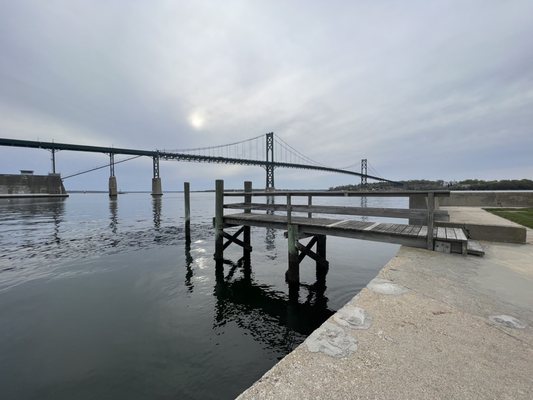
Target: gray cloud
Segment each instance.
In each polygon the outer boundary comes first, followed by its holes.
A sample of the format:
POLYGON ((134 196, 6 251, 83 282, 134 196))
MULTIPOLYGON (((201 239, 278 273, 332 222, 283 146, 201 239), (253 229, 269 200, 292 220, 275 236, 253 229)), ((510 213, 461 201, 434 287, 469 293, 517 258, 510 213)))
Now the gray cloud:
MULTIPOLYGON (((345 166, 366 157, 385 176, 395 179, 424 178, 459 179, 469 177, 494 178, 521 178, 533 175, 532 154, 533 60, 533 3, 526 1, 415 1, 409 2, 231 1, 225 2, 117 1, 103 3, 90 1, 21 1, 0 3, 0 136, 144 148, 183 148, 232 142, 272 131, 310 157, 331 166, 345 166)), ((218 173, 237 183, 251 176, 260 186, 264 179, 260 168, 226 168, 188 164, 170 164, 164 167, 166 187, 178 187, 184 178, 209 186, 218 173)), ((7 172, 31 164, 44 172, 48 169, 47 154, 30 159, 27 150, 2 149, 0 165, 7 172)), ((348 177, 319 174, 302 182, 302 173, 278 172, 278 182, 285 186, 310 185, 322 187, 350 181, 348 177)), ((149 181, 149 161, 122 165, 119 180, 136 189, 140 180, 127 178, 128 171, 149 181)), ((83 169, 106 157, 61 154, 65 169, 83 169)), ((96 175, 73 181, 73 186, 106 187, 96 175)))

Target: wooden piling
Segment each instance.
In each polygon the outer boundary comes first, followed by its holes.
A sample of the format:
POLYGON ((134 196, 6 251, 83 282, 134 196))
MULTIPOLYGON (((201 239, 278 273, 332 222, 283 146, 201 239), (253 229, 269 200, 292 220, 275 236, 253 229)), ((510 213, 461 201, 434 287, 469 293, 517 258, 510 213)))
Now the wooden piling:
POLYGON ((215 253, 214 257, 219 260, 223 259, 223 228, 224 220, 223 222, 224 212, 224 180, 216 180, 215 195, 215 253))
MULTIPOLYGON (((251 229, 249 225, 245 225, 243 233, 243 241, 248 247, 243 247, 243 257, 249 262, 250 255, 251 251, 251 229)), ((246 193, 244 197, 244 202, 246 205, 250 205, 252 201, 252 194, 251 196, 252 188, 252 181, 244 181, 244 192, 246 193)), ((251 209, 245 209, 243 213, 251 213, 251 209)))
POLYGON ((299 283, 299 254, 297 246, 298 241, 299 237, 299 232, 298 225, 290 224, 288 226, 288 269, 286 275, 286 279, 288 283, 299 283))
MULTIPOLYGON (((312 205, 312 195, 308 195, 308 206, 311 207, 312 205)), ((312 218, 312 212, 308 212, 308 218, 312 218)))
POLYGON ((186 242, 190 242, 191 238, 190 233, 190 186, 189 182, 184 182, 184 201, 185 223, 185 232, 186 242))
POLYGON ((288 225, 290 225, 292 221, 292 211, 291 198, 291 194, 287 195, 286 206, 287 204, 287 221, 288 225))
POLYGON ((435 200, 433 192, 428 192, 427 201, 427 249, 433 250, 434 244, 434 214, 435 200))

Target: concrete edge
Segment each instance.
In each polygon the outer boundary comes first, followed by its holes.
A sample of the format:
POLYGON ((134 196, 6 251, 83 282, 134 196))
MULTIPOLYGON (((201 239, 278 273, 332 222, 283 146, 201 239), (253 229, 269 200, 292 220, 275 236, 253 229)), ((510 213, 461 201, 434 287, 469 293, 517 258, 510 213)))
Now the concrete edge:
MULTIPOLYGON (((285 358, 301 347, 307 345, 306 342, 314 335, 321 330, 324 326, 328 326, 339 314, 342 314, 342 311, 348 307, 357 305, 357 302, 362 292, 366 290, 370 290, 368 286, 375 285, 379 286, 384 283, 383 291, 388 291, 403 290, 403 287, 389 286, 388 281, 386 282, 380 278, 387 269, 391 268, 393 262, 398 256, 401 250, 405 246, 400 246, 397 252, 378 270, 376 274, 356 295, 351 298, 323 323, 316 329, 300 344, 265 372, 256 381, 240 394, 235 400, 242 400, 247 396, 247 392, 269 376, 274 369, 281 363, 284 362, 285 358)), ((372 289, 380 291, 379 287, 372 289)), ((365 323, 364 318, 361 322, 365 323)), ((398 295, 402 293, 394 293, 398 295)))

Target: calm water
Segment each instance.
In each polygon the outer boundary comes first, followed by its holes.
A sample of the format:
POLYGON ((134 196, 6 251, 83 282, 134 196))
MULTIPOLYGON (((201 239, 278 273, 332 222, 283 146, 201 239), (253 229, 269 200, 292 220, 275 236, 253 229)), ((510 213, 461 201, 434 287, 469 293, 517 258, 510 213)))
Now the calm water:
MULTIPOLYGON (((213 260, 214 238, 211 222, 214 211, 214 194, 194 192, 191 196, 192 218, 192 242, 186 245, 183 229, 183 199, 181 194, 165 194, 162 199, 152 199, 149 194, 126 194, 113 201, 103 194, 74 194, 64 200, 36 199, 0 200, 0 391, 2 399, 232 399, 250 385, 362 288, 397 251, 396 245, 335 238, 327 238, 330 269, 325 282, 317 282, 313 264, 306 260, 301 267, 302 284, 297 301, 289 301, 284 275, 287 264, 287 250, 283 232, 260 228, 252 229, 252 266, 248 269, 238 263, 241 252, 237 246, 230 246, 225 255, 229 262, 217 271, 213 260)), ((401 199, 370 199, 368 205, 406 206, 401 199)), ((360 200, 345 198, 340 203, 357 205, 360 200)), ((324 199, 322 205, 333 200, 324 199)))

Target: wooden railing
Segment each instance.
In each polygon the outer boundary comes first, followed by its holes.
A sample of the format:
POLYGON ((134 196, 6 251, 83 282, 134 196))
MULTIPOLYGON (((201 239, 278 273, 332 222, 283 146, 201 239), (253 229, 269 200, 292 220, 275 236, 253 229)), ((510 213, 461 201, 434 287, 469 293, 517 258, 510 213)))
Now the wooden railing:
POLYGON ((427 249, 433 249, 434 236, 433 231, 435 219, 442 219, 448 214, 444 211, 436 210, 435 201, 436 197, 446 197, 450 196, 450 191, 252 191, 251 182, 245 182, 245 191, 230 191, 224 192, 224 184, 222 180, 216 180, 216 201, 215 224, 221 244, 222 237, 224 209, 240 209, 249 214, 253 210, 267 210, 281 212, 286 212, 288 229, 292 223, 293 213, 307 213, 307 218, 313 218, 313 214, 327 214, 381 217, 424 220, 427 227, 427 249), (412 196, 424 196, 426 199, 427 209, 359 207, 345 206, 313 205, 313 197, 409 197, 412 196), (267 198, 280 197, 285 199, 285 204, 263 203, 252 202, 252 197, 263 197, 267 198), (244 197, 244 202, 224 204, 224 197, 244 197), (293 204, 293 197, 307 197, 307 204, 293 204))

